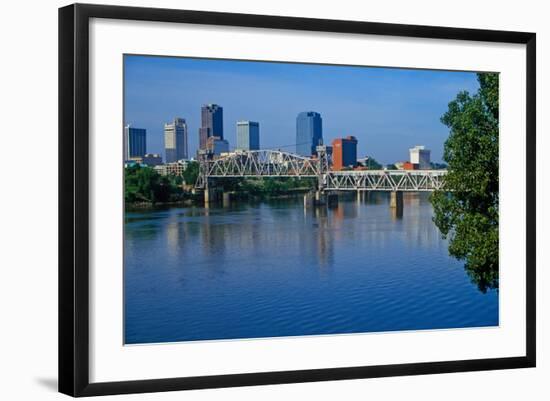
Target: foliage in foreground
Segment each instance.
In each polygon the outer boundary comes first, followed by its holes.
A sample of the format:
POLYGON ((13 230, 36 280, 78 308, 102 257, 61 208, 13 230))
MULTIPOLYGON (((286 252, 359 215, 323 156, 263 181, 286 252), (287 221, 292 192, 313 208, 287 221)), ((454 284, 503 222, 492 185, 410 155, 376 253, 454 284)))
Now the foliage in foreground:
POLYGON ((449 253, 458 259, 465 261, 465 268, 473 282, 477 284, 481 291, 498 288, 499 284, 498 268, 499 264, 499 152, 499 81, 498 74, 478 74, 480 89, 472 96, 466 92, 461 92, 449 105, 448 111, 443 115, 441 121, 450 128, 450 134, 445 144, 443 157, 448 166, 448 174, 446 178, 446 189, 451 192, 435 192, 431 198, 434 209, 434 221, 444 236, 449 238, 449 253))

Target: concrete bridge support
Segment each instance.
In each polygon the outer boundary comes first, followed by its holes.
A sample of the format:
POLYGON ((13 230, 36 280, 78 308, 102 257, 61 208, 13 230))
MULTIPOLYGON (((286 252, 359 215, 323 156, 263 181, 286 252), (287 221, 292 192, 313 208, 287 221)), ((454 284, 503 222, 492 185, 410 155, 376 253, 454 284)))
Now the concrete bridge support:
POLYGON ((318 206, 325 205, 326 203, 326 194, 321 190, 317 190, 315 193, 315 205, 318 206))
POLYGON ((395 219, 401 219, 403 216, 403 192, 401 191, 393 191, 390 195, 390 206, 392 217, 395 219))
POLYGON ((401 191, 392 191, 390 194, 390 207, 392 208, 403 209, 403 192, 401 191))
POLYGON ((309 193, 305 194, 303 198, 304 202, 304 208, 309 208, 323 206, 334 207, 338 206, 338 194, 329 194, 322 191, 316 191, 313 193, 309 193))
POLYGON ((208 187, 204 189, 204 201, 205 205, 209 205, 209 204, 218 202, 221 200, 221 196, 222 192, 218 188, 214 187, 208 187))
POLYGON ((206 205, 210 204, 213 200, 213 192, 211 188, 205 188, 203 194, 204 198, 204 202, 206 205))

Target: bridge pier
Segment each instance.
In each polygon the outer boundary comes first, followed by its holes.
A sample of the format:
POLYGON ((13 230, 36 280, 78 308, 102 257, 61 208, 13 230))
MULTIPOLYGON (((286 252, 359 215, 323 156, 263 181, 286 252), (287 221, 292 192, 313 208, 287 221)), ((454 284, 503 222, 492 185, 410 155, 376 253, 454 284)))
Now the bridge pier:
POLYGON ((326 203, 326 195, 323 191, 319 190, 318 189, 315 193, 315 205, 318 206, 325 205, 326 203))
POLYGON ((313 193, 309 193, 305 194, 303 198, 304 204, 304 208, 318 207, 320 206, 337 207, 338 203, 338 194, 329 194, 318 190, 313 193))
POLYGON ((403 208, 403 192, 401 191, 392 191, 390 194, 390 207, 395 208, 403 208))
POLYGON ((212 195, 213 195, 210 188, 205 188, 203 193, 204 199, 204 201, 205 205, 209 205, 212 200, 212 195))
POLYGON ((208 187, 204 189, 204 201, 205 205, 209 205, 212 203, 219 202, 220 200, 220 191, 218 188, 214 187, 208 187))
POLYGON ((222 192, 222 203, 223 207, 227 207, 230 205, 231 201, 231 193, 229 192, 222 192))
POLYGON ((399 213, 397 214, 402 214, 403 208, 403 192, 401 191, 392 191, 390 194, 390 208, 395 209, 399 213))

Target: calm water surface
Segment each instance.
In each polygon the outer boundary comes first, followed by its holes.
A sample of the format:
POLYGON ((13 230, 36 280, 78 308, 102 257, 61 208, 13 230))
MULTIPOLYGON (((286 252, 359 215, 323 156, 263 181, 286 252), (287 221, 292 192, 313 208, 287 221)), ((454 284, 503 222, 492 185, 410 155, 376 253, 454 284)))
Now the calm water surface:
POLYGON ((405 194, 403 216, 396 216, 389 207, 389 194, 373 193, 360 203, 353 197, 341 199, 336 209, 304 209, 302 198, 256 203, 239 203, 227 208, 168 208, 125 213, 125 340, 127 344, 140 343, 306 335, 489 326, 498 325, 498 292, 481 293, 464 272, 463 263, 448 256, 447 245, 431 220, 432 209, 426 194, 405 194))

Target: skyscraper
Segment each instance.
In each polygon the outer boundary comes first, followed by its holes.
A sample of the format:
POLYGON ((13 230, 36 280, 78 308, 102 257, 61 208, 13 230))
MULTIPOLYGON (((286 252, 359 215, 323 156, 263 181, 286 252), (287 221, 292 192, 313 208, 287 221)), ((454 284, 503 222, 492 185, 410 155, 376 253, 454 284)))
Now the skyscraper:
POLYGON ((201 126, 199 129, 199 149, 206 149, 206 143, 208 138, 212 136, 216 136, 222 139, 224 138, 223 133, 223 109, 221 106, 214 104, 209 104, 207 105, 203 105, 201 109, 201 126))
POLYGON ((259 150, 260 146, 259 137, 259 123, 251 121, 237 121, 237 149, 242 150, 259 150))
POLYGON ((305 156, 310 156, 316 153, 316 146, 322 144, 322 119, 320 114, 316 112, 310 111, 308 112, 302 112, 298 114, 296 121, 296 153, 305 156))
POLYGON ((188 159, 188 133, 186 120, 182 118, 175 118, 173 122, 165 124, 164 129, 165 155, 166 164, 182 159, 188 159))
POLYGON ((146 153, 146 130, 141 128, 137 128, 131 127, 129 124, 124 127, 124 159, 127 160, 144 156, 146 153))
POLYGON ((333 170, 338 171, 344 168, 349 167, 354 167, 357 163, 357 146, 358 140, 353 136, 346 136, 348 137, 335 139, 332 141, 333 155, 332 153, 333 165, 333 170))

